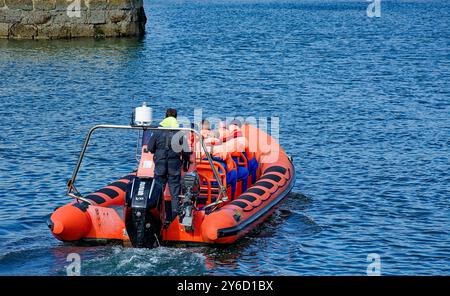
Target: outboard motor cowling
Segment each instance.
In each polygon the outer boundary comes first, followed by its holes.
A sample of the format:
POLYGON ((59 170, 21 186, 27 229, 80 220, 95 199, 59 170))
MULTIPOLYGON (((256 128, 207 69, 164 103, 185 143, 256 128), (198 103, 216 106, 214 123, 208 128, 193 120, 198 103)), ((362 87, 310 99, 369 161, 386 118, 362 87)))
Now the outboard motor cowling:
POLYGON ((160 201, 162 196, 162 190, 161 185, 155 182, 153 178, 135 178, 131 183, 126 193, 126 212, 125 219, 127 232, 133 247, 144 248, 153 248, 158 242, 158 236, 160 235, 161 223, 159 216, 160 201))

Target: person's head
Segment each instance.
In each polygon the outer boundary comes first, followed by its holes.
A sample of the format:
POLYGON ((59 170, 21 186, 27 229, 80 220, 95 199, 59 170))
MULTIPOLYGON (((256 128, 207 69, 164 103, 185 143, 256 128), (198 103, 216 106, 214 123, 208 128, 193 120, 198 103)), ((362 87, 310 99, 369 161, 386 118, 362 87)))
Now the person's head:
POLYGON ((177 110, 172 108, 170 108, 166 110, 166 118, 168 117, 172 117, 177 118, 177 110))
POLYGON ((241 128, 242 126, 242 122, 240 120, 236 119, 235 119, 230 123, 229 128, 232 129, 241 128))
POLYGON ((222 119, 219 123, 219 128, 222 129, 227 128, 227 125, 225 121, 223 120, 222 119))
POLYGON ((202 129, 205 130, 210 130, 211 126, 209 121, 205 119, 203 119, 202 122, 202 129))

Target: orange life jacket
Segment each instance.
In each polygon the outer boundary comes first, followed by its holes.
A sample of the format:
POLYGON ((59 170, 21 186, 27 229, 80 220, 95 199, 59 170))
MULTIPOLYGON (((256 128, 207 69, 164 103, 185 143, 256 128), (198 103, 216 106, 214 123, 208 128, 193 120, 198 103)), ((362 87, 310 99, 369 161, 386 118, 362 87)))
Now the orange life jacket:
POLYGON ((202 137, 205 139, 209 138, 211 135, 211 130, 203 129, 202 128, 201 133, 202 137))
POLYGON ((254 159, 255 155, 255 153, 254 152, 250 152, 248 140, 244 137, 240 127, 238 125, 232 124, 229 127, 229 137, 228 141, 237 141, 241 142, 236 145, 230 146, 237 150, 236 151, 232 151, 230 152, 234 155, 232 156, 238 156, 241 152, 245 152, 246 155, 249 161, 254 159))
POLYGON ((219 127, 218 130, 220 137, 221 140, 223 141, 227 141, 227 139, 228 139, 230 135, 229 132, 226 127, 219 127))
MULTIPOLYGON (((219 139, 215 138, 209 138, 204 140, 205 144, 207 147, 208 152, 210 153, 212 157, 216 157, 222 160, 226 164, 228 172, 236 169, 236 165, 232 158, 230 153, 227 153, 226 149, 222 143, 223 142, 219 139)), ((206 157, 206 155, 202 149, 202 159, 206 157)))

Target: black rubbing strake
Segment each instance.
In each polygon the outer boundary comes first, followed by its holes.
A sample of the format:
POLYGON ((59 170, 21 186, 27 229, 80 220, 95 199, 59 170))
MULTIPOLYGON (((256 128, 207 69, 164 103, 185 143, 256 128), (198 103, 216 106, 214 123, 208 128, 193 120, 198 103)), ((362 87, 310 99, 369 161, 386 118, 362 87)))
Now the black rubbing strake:
POLYGON ((108 196, 109 198, 113 199, 119 195, 116 191, 110 188, 103 188, 101 189, 96 191, 95 193, 102 193, 108 196))
POLYGON ((270 189, 274 187, 274 184, 270 182, 266 181, 259 181, 255 183, 254 186, 260 186, 264 187, 268 189, 270 189))
POLYGON ((277 175, 271 174, 267 174, 269 175, 265 175, 259 180, 267 179, 277 182, 279 182, 281 179, 281 177, 277 175))
POLYGON ((283 189, 280 194, 272 200, 266 202, 268 203, 259 211, 252 215, 247 219, 236 225, 228 228, 218 229, 218 238, 225 237, 235 235, 244 230, 247 229, 262 217, 270 211, 284 199, 291 191, 295 183, 295 169, 293 175, 289 182, 288 181, 288 186, 283 189))
POLYGON ((287 170, 286 169, 286 168, 279 166, 274 166, 272 167, 271 167, 264 171, 265 175, 267 173, 273 172, 282 173, 280 174, 285 174, 287 170))
POLYGON ((256 200, 257 199, 253 196, 247 195, 243 195, 239 197, 238 200, 241 199, 246 200, 250 202, 252 202, 256 200))
POLYGON ((134 179, 136 176, 134 175, 127 175, 127 176, 120 178, 122 179, 126 179, 130 181, 134 179))
POLYGON ((253 187, 251 188, 245 192, 252 193, 262 196, 261 195, 265 194, 265 191, 263 189, 257 188, 253 188, 253 187))
POLYGON ((122 190, 122 191, 126 191, 128 184, 128 183, 117 181, 115 182, 110 184, 109 186, 113 186, 118 188, 122 190))
POLYGON ((93 201, 98 204, 101 204, 105 202, 105 199, 100 196, 94 194, 90 194, 90 195, 84 197, 87 199, 89 199, 93 201))
POLYGON ((229 203, 231 205, 235 205, 242 208, 243 209, 247 207, 248 206, 250 206, 246 203, 238 200, 236 200, 229 203))
POLYGON ((84 202, 78 203, 78 202, 73 204, 72 206, 79 208, 81 211, 86 212, 89 205, 88 203, 83 201, 84 202))

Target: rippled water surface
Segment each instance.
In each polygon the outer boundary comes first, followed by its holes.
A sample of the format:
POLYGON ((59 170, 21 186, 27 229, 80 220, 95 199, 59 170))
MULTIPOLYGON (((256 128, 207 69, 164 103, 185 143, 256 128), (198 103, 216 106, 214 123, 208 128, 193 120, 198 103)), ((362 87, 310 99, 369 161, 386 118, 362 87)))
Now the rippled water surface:
MULTIPOLYGON (((291 275, 366 274, 368 253, 377 253, 381 256, 382 274, 450 274, 450 167, 449 156, 450 122, 450 5, 448 1, 382 1, 382 18, 367 18, 366 13, 367 1, 339 2, 309 1, 255 1, 175 1, 145 1, 148 18, 147 33, 144 39, 48 41, 0 41, 0 274, 65 275, 66 255, 76 252, 82 256, 82 274, 128 274, 190 275, 211 274, 244 275, 291 275), (64 245, 51 236, 44 221, 54 207, 70 201, 65 195, 65 182, 70 176, 88 128, 97 123, 128 124, 131 109, 145 100, 158 110, 174 105, 181 114, 192 115, 194 107, 202 107, 205 115, 279 116, 281 120, 280 142, 294 158, 298 176, 295 191, 304 195, 292 195, 266 223, 237 244, 226 248, 201 247, 136 250, 116 246, 84 247, 64 245)), ((87 192, 121 176, 134 168, 134 135, 123 131, 100 133, 95 136, 79 179, 79 187, 87 192)))

